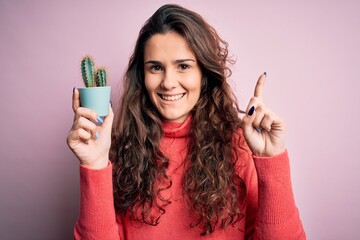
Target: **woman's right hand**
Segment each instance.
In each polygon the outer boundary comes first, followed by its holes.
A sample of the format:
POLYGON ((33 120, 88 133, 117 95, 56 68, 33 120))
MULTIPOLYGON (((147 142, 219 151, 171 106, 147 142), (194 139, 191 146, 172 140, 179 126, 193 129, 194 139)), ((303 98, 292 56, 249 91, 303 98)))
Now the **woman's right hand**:
POLYGON ((72 106, 75 114, 73 124, 67 138, 67 144, 79 160, 81 164, 88 168, 95 169, 100 169, 107 166, 109 158, 109 152, 111 144, 111 133, 114 114, 110 105, 109 108, 109 113, 104 120, 98 116, 96 112, 87 108, 80 107, 79 92, 75 87, 73 94, 72 106))

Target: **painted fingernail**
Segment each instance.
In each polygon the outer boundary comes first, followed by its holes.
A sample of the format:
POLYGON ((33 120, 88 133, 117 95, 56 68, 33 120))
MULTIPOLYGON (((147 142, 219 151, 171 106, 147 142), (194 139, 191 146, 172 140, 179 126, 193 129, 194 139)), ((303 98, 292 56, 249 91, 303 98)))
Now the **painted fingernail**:
POLYGON ((98 122, 102 124, 104 122, 102 118, 99 116, 98 115, 97 120, 98 122))
POLYGON ((97 131, 95 134, 95 139, 98 139, 99 135, 97 131))
POLYGON ((265 75, 266 78, 267 74, 266 72, 262 73, 265 75))
POLYGON ((73 94, 75 91, 76 87, 74 85, 73 90, 73 94))
POLYGON ((254 106, 252 106, 249 111, 248 114, 249 116, 253 116, 251 115, 253 114, 255 109, 254 110, 254 106))
POLYGON ((110 105, 112 108, 112 101, 110 101, 110 105))
POLYGON ((256 131, 260 133, 262 129, 263 128, 256 128, 256 131))

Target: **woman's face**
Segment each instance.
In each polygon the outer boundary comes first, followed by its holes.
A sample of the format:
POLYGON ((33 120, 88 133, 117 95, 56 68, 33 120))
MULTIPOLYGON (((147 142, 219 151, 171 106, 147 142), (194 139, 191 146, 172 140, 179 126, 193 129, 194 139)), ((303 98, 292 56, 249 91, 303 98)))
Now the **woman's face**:
POLYGON ((183 122, 187 117, 199 99, 200 95, 202 74, 196 58, 185 39, 175 32, 170 32, 163 34, 154 34, 146 43, 144 51, 144 62, 145 86, 153 104, 165 120, 176 122, 183 122))

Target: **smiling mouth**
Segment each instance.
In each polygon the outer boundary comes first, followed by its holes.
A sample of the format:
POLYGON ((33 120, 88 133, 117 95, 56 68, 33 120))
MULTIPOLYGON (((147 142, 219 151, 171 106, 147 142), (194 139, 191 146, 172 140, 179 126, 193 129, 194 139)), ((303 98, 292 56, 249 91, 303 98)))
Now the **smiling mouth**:
POLYGON ((171 95, 157 94, 159 95, 161 99, 168 101, 176 101, 182 98, 185 94, 186 93, 182 93, 180 94, 175 95, 171 95))

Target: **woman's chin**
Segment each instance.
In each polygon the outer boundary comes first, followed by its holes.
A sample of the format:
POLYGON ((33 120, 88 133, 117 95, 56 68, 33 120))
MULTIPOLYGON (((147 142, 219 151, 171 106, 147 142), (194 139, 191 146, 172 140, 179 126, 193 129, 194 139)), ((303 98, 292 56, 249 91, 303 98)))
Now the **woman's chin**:
POLYGON ((178 123, 184 122, 189 114, 188 113, 186 114, 162 114, 162 116, 164 120, 164 121, 171 122, 180 122, 178 123))

